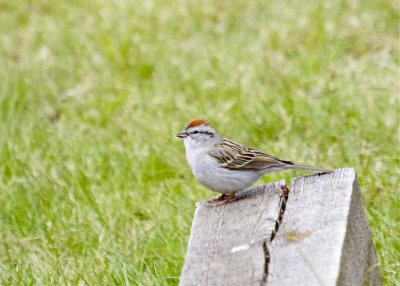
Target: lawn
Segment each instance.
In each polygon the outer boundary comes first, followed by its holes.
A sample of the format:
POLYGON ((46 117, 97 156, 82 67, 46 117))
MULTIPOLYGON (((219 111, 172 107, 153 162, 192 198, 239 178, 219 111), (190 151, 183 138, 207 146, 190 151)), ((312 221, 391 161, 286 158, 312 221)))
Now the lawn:
MULTIPOLYGON (((195 202, 215 195, 195 181, 186 163, 183 145, 174 135, 193 118, 205 117, 225 136, 295 162, 329 168, 354 167, 357 171, 385 285, 400 285, 399 98, 399 2, 390 0, 374 1, 201 1, 171 0, 127 1, 92 0, 88 1, 0 0, 0 285, 177 285, 183 263, 195 202)), ((308 172, 288 171, 264 177, 259 183, 291 178, 308 172)))

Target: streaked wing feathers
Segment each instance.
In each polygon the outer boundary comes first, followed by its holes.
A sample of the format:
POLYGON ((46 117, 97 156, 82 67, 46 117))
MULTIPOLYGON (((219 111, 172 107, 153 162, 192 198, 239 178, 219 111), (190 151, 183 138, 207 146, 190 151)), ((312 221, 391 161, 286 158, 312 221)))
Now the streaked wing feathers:
POLYGON ((250 148, 227 139, 223 139, 223 140, 215 145, 215 149, 208 154, 218 160, 218 161, 223 167, 235 170, 241 169, 250 170, 258 170, 277 167, 282 167, 289 164, 293 164, 289 161, 283 161, 269 154, 250 148))

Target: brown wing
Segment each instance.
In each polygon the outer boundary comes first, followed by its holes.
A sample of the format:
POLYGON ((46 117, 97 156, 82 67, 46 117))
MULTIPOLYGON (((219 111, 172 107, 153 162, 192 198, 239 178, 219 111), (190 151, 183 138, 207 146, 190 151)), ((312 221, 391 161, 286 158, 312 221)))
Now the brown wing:
POLYGON ((289 161, 284 161, 277 158, 269 154, 250 148, 227 139, 223 139, 223 140, 216 144, 214 150, 209 153, 209 155, 217 159, 218 161, 223 167, 235 170, 241 169, 250 170, 258 170, 270 168, 277 168, 293 164, 289 161))

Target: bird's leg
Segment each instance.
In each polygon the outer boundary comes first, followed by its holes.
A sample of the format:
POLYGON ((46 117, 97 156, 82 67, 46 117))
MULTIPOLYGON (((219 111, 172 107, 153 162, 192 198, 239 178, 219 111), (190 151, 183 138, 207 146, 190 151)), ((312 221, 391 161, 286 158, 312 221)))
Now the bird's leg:
POLYGON ((217 206, 225 204, 231 202, 235 200, 235 193, 223 193, 223 194, 217 197, 213 198, 209 200, 207 200, 207 205, 212 206, 217 206))
POLYGON ((207 201, 207 202, 211 202, 224 200, 227 195, 227 193, 224 193, 219 196, 212 198, 208 200, 207 201))

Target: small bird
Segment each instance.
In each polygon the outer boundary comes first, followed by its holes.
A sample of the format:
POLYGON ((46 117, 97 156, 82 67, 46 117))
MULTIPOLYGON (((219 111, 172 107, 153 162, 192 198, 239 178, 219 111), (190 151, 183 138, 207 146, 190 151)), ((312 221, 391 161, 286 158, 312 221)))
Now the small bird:
POLYGON ((294 164, 290 161, 283 160, 271 155, 224 138, 204 119, 195 119, 189 123, 185 129, 177 133, 176 136, 183 139, 188 163, 195 177, 206 187, 215 192, 221 193, 223 195, 207 201, 212 205, 220 205, 235 200, 236 193, 249 187, 261 177, 267 173, 280 171, 288 169, 297 169, 315 171, 325 173, 331 173, 334 171, 315 167, 294 164))

